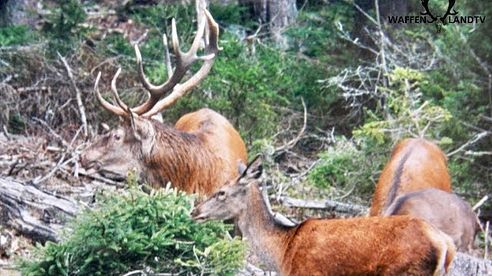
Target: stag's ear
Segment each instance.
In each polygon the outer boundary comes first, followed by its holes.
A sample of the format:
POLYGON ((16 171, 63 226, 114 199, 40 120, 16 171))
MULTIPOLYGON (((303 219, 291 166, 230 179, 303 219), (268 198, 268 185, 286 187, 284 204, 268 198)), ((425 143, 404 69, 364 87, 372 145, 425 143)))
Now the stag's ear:
POLYGON ((139 121, 137 120, 136 116, 133 112, 129 111, 129 113, 128 111, 131 128, 133 133, 133 135, 138 141, 142 141, 141 133, 142 133, 141 129, 141 125, 139 121))
POLYGON ((261 155, 257 155, 249 164, 240 177, 251 180, 258 179, 261 177, 262 173, 262 160, 261 155))
POLYGON ((154 136, 155 132, 154 126, 152 124, 151 120, 145 119, 143 119, 132 113, 132 116, 130 116, 130 123, 131 129, 135 138, 141 142, 144 142, 150 138, 154 136))
POLYGON ((133 136, 141 145, 140 149, 143 156, 149 156, 154 146, 156 138, 156 131, 154 125, 152 124, 152 120, 147 119, 139 117, 135 115, 131 117, 131 131, 133 136))

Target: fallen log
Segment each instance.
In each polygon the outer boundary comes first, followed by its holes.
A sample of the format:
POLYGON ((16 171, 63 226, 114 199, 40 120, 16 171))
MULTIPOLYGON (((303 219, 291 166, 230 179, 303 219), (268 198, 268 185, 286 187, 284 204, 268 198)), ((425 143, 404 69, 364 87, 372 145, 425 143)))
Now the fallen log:
POLYGON ((287 207, 315 209, 324 210, 332 212, 343 213, 353 215, 359 215, 367 213, 367 207, 355 204, 343 203, 330 200, 308 200, 298 199, 284 196, 279 198, 279 202, 283 205, 287 207))
POLYGON ((492 260, 486 260, 477 258, 470 255, 458 252, 455 257, 452 264, 449 272, 448 273, 449 276, 477 275, 492 275, 492 260))
POLYGON ((1 224, 8 226, 27 236, 36 241, 44 242, 47 241, 59 241, 59 232, 68 218, 72 217, 78 213, 80 208, 76 202, 66 198, 43 191, 32 185, 21 183, 13 179, 7 178, 0 178, 0 220, 1 224))

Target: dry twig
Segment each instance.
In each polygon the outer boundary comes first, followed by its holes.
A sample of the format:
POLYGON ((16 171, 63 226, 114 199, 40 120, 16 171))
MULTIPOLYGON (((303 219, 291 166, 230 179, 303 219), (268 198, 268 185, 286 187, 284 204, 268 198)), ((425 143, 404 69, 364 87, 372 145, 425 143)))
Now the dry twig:
POLYGON ((303 107, 303 125, 297 136, 293 139, 285 144, 278 148, 276 148, 274 152, 277 154, 286 150, 292 149, 299 141, 302 137, 303 136, 306 129, 307 123, 307 108, 303 98, 301 96, 301 100, 303 107))
POLYGON ((39 176, 31 181, 32 185, 36 186, 48 179, 62 167, 69 163, 78 159, 78 155, 73 153, 71 158, 65 161, 64 160, 67 153, 69 151, 72 149, 73 144, 80 133, 83 126, 81 126, 77 131, 76 133, 72 139, 65 152, 64 152, 55 166, 50 172, 43 176, 39 176))
POLYGON ((71 83, 73 89, 75 90, 76 94, 76 99, 79 111, 81 121, 83 128, 84 132, 83 130, 84 137, 87 137, 88 135, 87 118, 85 112, 85 108, 82 101, 81 94, 81 93, 77 86, 73 75, 70 67, 67 62, 65 58, 58 53, 58 55, 64 65, 71 83))
POLYGON ((477 134, 471 139, 457 149, 447 154, 448 158, 449 157, 458 153, 462 151, 468 147, 476 143, 480 140, 492 134, 491 132, 485 131, 477 134))
POLYGON ((473 211, 475 211, 483 205, 489 198, 489 197, 490 196, 486 195, 476 203, 472 208, 473 211))

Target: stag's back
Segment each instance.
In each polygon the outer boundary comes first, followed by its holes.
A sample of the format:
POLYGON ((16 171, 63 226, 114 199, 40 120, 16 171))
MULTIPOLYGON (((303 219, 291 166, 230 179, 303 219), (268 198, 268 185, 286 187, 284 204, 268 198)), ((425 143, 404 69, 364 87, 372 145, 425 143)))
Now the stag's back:
POLYGON ((447 167, 447 160, 445 154, 434 144, 424 139, 416 138, 411 139, 406 139, 397 144, 393 150, 391 158, 385 166, 377 183, 371 206, 370 212, 370 216, 381 215, 384 211, 393 201, 398 196, 403 194, 428 188, 434 188, 449 192, 451 191, 451 182, 447 167))
MULTIPOLYGON (((215 156, 215 162, 219 162, 223 164, 221 167, 224 182, 219 177, 213 181, 218 184, 223 185, 225 181, 233 179, 238 176, 238 172, 237 165, 239 160, 245 165, 247 162, 247 152, 245 144, 239 134, 228 120, 217 112, 207 108, 203 108, 195 112, 189 113, 181 117, 175 124, 176 129, 193 134, 202 141, 203 145, 211 151, 215 156)), ((213 190, 207 195, 216 190, 213 190)))

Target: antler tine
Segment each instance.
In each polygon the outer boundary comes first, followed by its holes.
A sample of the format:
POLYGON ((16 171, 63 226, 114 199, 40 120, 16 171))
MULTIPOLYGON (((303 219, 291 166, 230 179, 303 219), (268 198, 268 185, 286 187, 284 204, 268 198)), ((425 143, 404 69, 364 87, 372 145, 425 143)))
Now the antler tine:
POLYGON ((126 112, 129 110, 127 105, 121 100, 117 91, 116 85, 116 81, 121 72, 121 68, 118 68, 118 69, 113 78, 111 84, 111 88, 113 96, 116 102, 120 108, 126 112))
POLYGON ((163 44, 165 48, 165 58, 164 62, 165 62, 168 75, 168 78, 171 78, 173 73, 173 71, 170 58, 169 50, 168 46, 168 42, 166 34, 163 34, 163 44))
POLYGON ((200 45, 200 40, 203 34, 206 23, 205 20, 201 23, 189 52, 184 53, 180 50, 175 19, 172 19, 172 40, 173 50, 176 57, 176 66, 174 71, 169 79, 164 84, 157 86, 154 85, 149 82, 145 75, 140 51, 139 50, 138 45, 135 45, 135 50, 140 79, 145 88, 150 92, 150 97, 146 102, 139 106, 131 109, 132 111, 139 115, 143 114, 152 108, 166 92, 171 91, 179 82, 184 76, 190 65, 197 60, 196 53, 200 45))
POLYGON ((96 94, 96 97, 101 105, 107 110, 112 113, 119 116, 125 117, 128 115, 125 111, 124 109, 115 106, 106 101, 102 96, 98 88, 99 81, 101 76, 101 72, 99 72, 97 76, 96 81, 94 86, 94 90, 96 94))
MULTIPOLYGON (((148 111, 140 115, 146 117, 150 117, 172 105, 180 98, 187 94, 191 89, 197 85, 207 76, 213 65, 215 57, 219 50, 218 44, 219 28, 218 24, 215 21, 210 13, 206 10, 204 10, 207 24, 209 28, 209 42, 206 46, 205 50, 206 54, 205 56, 197 57, 196 52, 193 52, 193 61, 200 59, 204 61, 201 68, 191 77, 187 81, 182 84, 179 84, 175 86, 172 93, 166 97, 162 99, 148 111)), ((200 40, 198 40, 196 48, 198 48, 200 40)), ((191 51, 187 53, 188 55, 191 51)))

